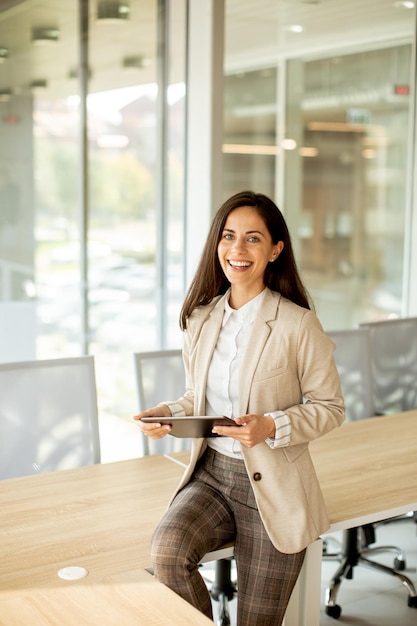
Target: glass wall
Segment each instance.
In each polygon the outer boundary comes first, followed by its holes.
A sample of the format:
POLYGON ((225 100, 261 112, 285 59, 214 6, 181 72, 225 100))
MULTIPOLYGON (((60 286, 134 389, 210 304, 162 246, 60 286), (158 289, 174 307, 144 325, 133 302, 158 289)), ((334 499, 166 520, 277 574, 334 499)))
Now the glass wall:
POLYGON ((411 135, 409 125, 411 58, 412 46, 406 44, 305 63, 305 89, 301 106, 303 125, 303 144, 308 150, 302 161, 303 196, 298 233, 302 243, 300 259, 322 318, 328 327, 338 328, 349 327, 362 321, 402 315, 406 207, 408 143, 411 135))
POLYGON ((278 73, 276 66, 262 69, 225 75, 224 90, 224 124, 225 128, 223 149, 224 177, 223 184, 225 197, 244 189, 257 189, 270 196, 275 196, 276 182, 275 178, 276 168, 277 142, 277 104, 276 106, 278 73))
POLYGON ((115 450, 113 432, 114 425, 131 433, 131 417, 137 406, 132 352, 181 346, 178 316, 184 291, 183 266, 186 2, 179 1, 170 13, 168 4, 157 0, 99 1, 9 0, 0 7, 0 361, 55 358, 87 352, 95 356, 96 374, 104 460, 138 453, 139 436, 131 450, 115 450))
POLYGON ((174 16, 158 15, 158 2, 138 2, 131 8, 128 31, 124 20, 107 20, 91 29, 89 54, 91 66, 100 75, 97 87, 93 75, 89 83, 88 112, 89 146, 88 157, 89 184, 88 263, 90 350, 96 357, 96 368, 102 384, 101 395, 102 408, 109 418, 118 414, 130 417, 136 405, 132 352, 152 350, 163 347, 180 347, 181 340, 178 322, 178 314, 183 293, 183 248, 184 90, 185 36, 174 48, 169 32, 175 22, 178 32, 184 32, 184 10, 179 2, 174 16), (163 37, 167 57, 158 59, 158 37, 163 37), (100 71, 117 78, 112 88, 108 79, 104 91, 100 71), (103 58, 106 42, 111 40, 111 54, 103 58), (162 67, 168 57, 172 66, 162 67), (163 72, 165 84, 158 85, 163 72), (146 42, 137 33, 146 33, 146 42), (161 167, 166 175, 163 180, 160 176, 161 167), (159 194, 162 185, 164 196, 159 194))
POLYGON ((408 207, 410 202, 412 161, 412 90, 414 18, 415 3, 387 2, 383 10, 372 1, 347 4, 335 1, 331 13, 325 3, 307 7, 307 3, 264 2, 258 16, 250 2, 239 9, 233 0, 228 0, 226 22, 224 157, 224 196, 248 187, 273 195, 284 212, 291 231, 299 265, 325 329, 348 328, 362 321, 404 315, 406 298, 403 289, 408 207), (245 24, 250 23, 255 36, 248 44, 251 54, 242 45, 245 24), (366 36, 361 24, 371 20, 373 27, 366 36))
MULTIPOLYGON (((178 316, 184 293, 184 207, 186 100, 187 1, 137 0, 7 0, 0 5, 0 361, 61 357, 89 352, 95 356, 104 459, 121 458, 138 453, 130 418, 136 407, 132 352, 181 346, 178 316), (127 433, 121 450, 115 450, 112 425, 127 433)), ((341 328, 404 312, 403 276, 409 271, 404 255, 409 215, 413 212, 411 190, 413 120, 411 116, 415 46, 413 3, 372 0, 333 0, 331 12, 328 3, 279 0, 226 0, 223 197, 247 187, 272 195, 280 204, 290 227, 299 264, 325 328, 341 328)))

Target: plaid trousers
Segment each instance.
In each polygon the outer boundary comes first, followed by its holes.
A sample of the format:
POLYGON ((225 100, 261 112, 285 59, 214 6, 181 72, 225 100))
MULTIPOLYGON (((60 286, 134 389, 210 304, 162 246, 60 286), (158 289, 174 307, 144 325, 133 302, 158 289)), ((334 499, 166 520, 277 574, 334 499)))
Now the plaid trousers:
POLYGON ((218 548, 227 542, 234 541, 234 553, 237 571, 237 626, 281 626, 287 605, 304 560, 305 550, 295 554, 283 554, 274 547, 265 530, 259 514, 251 485, 243 461, 230 458, 207 448, 194 473, 193 479, 179 492, 154 532, 151 551, 152 564, 157 578, 206 615, 213 620, 210 596, 198 568, 201 558, 208 552, 218 548))

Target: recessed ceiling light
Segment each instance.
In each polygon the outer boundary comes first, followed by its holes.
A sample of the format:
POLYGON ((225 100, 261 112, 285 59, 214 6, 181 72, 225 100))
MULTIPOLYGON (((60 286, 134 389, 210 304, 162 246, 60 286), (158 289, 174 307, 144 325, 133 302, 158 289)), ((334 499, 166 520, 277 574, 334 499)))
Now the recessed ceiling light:
POLYGON ((130 10, 129 3, 125 0, 103 0, 98 2, 97 11, 97 21, 101 22, 112 23, 120 22, 129 18, 130 10))
POLYGON ((304 27, 300 24, 294 24, 286 27, 286 30, 293 33, 301 33, 304 31, 304 27))
POLYGON ((281 141, 281 147, 285 150, 293 150, 297 147, 297 143, 294 139, 290 138, 286 138, 281 141))
POLYGON ((145 60, 143 56, 139 55, 135 56, 129 56, 124 58, 123 61, 123 67, 126 69, 142 69, 145 65, 145 60))
POLYGON ((32 43, 35 45, 47 45, 59 41, 60 32, 57 28, 53 27, 35 27, 32 31, 32 43))
POLYGON ((311 158, 318 156, 318 150, 316 147, 312 147, 302 146, 304 147, 300 147, 299 152, 300 156, 304 157, 311 158))
POLYGON ((0 89, 0 102, 6 102, 10 100, 12 95, 12 93, 11 89, 0 89))
POLYGON ((36 79, 38 80, 33 80, 30 84, 30 88, 32 92, 36 93, 40 93, 46 90, 48 83, 46 79, 36 79))
MULTIPOLYGON (((68 72, 68 77, 71 81, 73 79, 77 79, 79 76, 78 68, 71 68, 68 72)), ((91 69, 89 67, 88 72, 88 79, 91 79, 93 74, 91 69)))

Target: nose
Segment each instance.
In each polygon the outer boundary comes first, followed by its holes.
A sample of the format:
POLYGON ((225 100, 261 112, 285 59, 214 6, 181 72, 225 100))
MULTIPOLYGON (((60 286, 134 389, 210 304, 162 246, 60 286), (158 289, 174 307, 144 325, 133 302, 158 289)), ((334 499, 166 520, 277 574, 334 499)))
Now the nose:
POLYGON ((235 252, 243 252, 246 248, 246 241, 244 237, 242 237, 236 236, 233 242, 232 250, 235 252))

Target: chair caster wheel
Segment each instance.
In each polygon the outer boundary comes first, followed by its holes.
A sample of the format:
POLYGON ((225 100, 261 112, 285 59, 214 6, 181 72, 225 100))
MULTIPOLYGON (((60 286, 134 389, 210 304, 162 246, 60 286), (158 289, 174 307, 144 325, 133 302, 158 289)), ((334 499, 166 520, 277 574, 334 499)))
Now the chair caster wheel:
POLYGON ((401 559, 395 558, 394 563, 394 568, 398 571, 402 571, 406 569, 406 564, 405 560, 401 559))
POLYGON ((217 626, 230 626, 231 622, 230 617, 228 610, 228 597, 223 593, 219 593, 217 600, 219 601, 220 607, 218 618, 216 622, 217 626))
POLYGON ((223 613, 219 618, 217 622, 216 621, 217 626, 230 626, 231 624, 230 618, 228 614, 227 613, 223 613))
POLYGON ((417 608, 417 596, 409 596, 408 599, 408 606, 412 608, 417 608))
POLYGON ((336 604, 335 605, 327 606, 325 608, 325 613, 329 616, 334 618, 335 619, 339 619, 340 616, 342 611, 340 606, 336 604))

